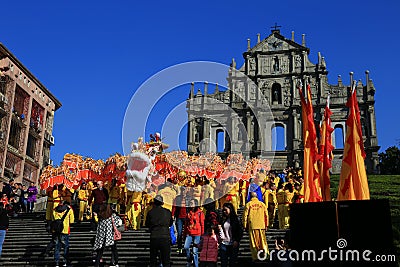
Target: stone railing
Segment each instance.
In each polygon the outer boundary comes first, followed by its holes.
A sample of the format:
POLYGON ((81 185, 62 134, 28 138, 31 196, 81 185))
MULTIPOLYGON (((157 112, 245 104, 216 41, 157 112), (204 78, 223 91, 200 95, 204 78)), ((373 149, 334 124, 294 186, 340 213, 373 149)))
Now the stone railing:
POLYGON ((43 197, 41 197, 37 199, 37 201, 34 206, 34 210, 35 212, 42 211, 46 210, 47 198, 49 197, 45 196, 43 197))

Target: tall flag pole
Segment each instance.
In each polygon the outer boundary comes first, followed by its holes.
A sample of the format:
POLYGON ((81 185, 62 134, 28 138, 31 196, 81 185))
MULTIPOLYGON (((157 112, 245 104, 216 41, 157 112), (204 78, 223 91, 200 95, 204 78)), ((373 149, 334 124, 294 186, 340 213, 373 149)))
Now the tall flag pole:
POLYGON ((324 119, 321 127, 320 128, 320 135, 319 152, 321 157, 319 161, 319 172, 321 180, 321 190, 323 201, 331 201, 330 186, 330 175, 329 171, 332 166, 333 155, 333 151, 334 147, 333 148, 331 137, 334 130, 331 126, 331 118, 332 112, 330 109, 330 95, 328 95, 327 101, 324 113, 324 119))
POLYGON ((346 124, 347 128, 346 133, 346 139, 341 170, 340 180, 337 200, 366 200, 370 199, 370 195, 364 160, 366 155, 364 149, 360 118, 360 113, 356 93, 356 83, 353 82, 351 94, 346 105, 349 109, 349 115, 346 124))
POLYGON ((318 157, 319 159, 317 144, 317 138, 315 126, 314 121, 314 115, 311 97, 311 93, 310 84, 307 84, 306 90, 307 98, 307 103, 306 101, 301 86, 302 88, 301 82, 298 87, 300 94, 302 110, 303 139, 304 145, 303 173, 304 181, 304 202, 318 202, 322 201, 320 181, 318 170, 318 157))

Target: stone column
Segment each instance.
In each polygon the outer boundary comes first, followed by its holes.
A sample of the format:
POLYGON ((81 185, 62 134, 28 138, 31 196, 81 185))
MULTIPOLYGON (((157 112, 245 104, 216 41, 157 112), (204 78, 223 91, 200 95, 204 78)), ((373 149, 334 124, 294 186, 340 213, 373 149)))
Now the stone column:
MULTIPOLYGON (((325 97, 325 91, 323 86, 322 85, 322 78, 321 80, 322 75, 320 74, 318 74, 318 84, 320 93, 319 98, 317 93, 317 104, 320 104, 321 103, 321 99, 324 95, 325 97)), ((318 94, 318 91, 317 92, 318 94)))
POLYGON ((254 132, 252 128, 252 117, 249 111, 248 113, 247 111, 246 116, 246 126, 247 136, 245 140, 246 144, 246 156, 248 156, 250 152, 251 148, 250 147, 250 140, 254 140, 253 133, 254 135, 254 132))
POLYGON ((303 73, 306 69, 306 59, 307 55, 306 51, 302 51, 302 71, 303 73))
MULTIPOLYGON (((25 129, 25 136, 23 137, 24 139, 22 154, 25 155, 26 155, 26 151, 29 135, 30 125, 31 113, 33 101, 33 96, 31 95, 29 95, 29 97, 28 114, 26 114, 26 118, 25 120, 27 124, 27 126, 25 129)), ((26 161, 25 157, 24 157, 21 163, 21 172, 19 176, 21 183, 23 180, 23 176, 25 165, 25 161, 26 161)), ((35 154, 33 159, 36 160, 35 154)), ((39 141, 38 139, 37 143, 39 141)))
POLYGON ((202 143, 204 147, 203 146, 204 151, 209 151, 210 149, 210 127, 209 123, 208 118, 205 117, 205 115, 203 115, 204 122, 203 123, 203 140, 201 140, 201 144, 202 143))
POLYGON ((292 82, 292 90, 293 92, 292 96, 293 100, 293 104, 297 104, 297 100, 299 97, 297 87, 297 78, 296 76, 292 76, 291 78, 292 82))
MULTIPOLYGON (((11 123, 13 114, 12 113, 12 109, 14 101, 16 89, 16 82, 14 79, 10 79, 9 81, 11 89, 11 96, 7 99, 10 101, 9 104, 9 109, 5 111, 8 111, 8 115, 6 115, 7 124, 6 125, 4 141, 5 147, 3 156, 2 165, 1 176, 4 177, 4 172, 7 155, 7 148, 9 140, 9 135, 11 127, 11 123)), ((5 96, 8 97, 7 92, 6 92, 5 96)))
POLYGON ((291 69, 290 67, 289 72, 294 72, 295 70, 295 56, 294 52, 291 52, 291 69))
POLYGON ((370 128, 371 126, 370 132, 372 136, 376 136, 376 126, 375 117, 374 108, 373 106, 369 106, 368 110, 370 117, 370 128))
POLYGON ((192 134, 193 130, 192 125, 193 125, 191 116, 189 114, 188 116, 188 127, 187 132, 188 130, 187 139, 187 143, 188 147, 193 141, 192 134))
POLYGON ((255 137, 253 137, 252 120, 252 115, 251 117, 250 112, 247 112, 246 115, 247 123, 246 123, 247 128, 247 132, 248 140, 251 140, 255 137))
POLYGON ((294 109, 292 110, 293 122, 293 149, 299 149, 301 137, 300 135, 299 122, 299 114, 298 114, 296 109, 294 109))

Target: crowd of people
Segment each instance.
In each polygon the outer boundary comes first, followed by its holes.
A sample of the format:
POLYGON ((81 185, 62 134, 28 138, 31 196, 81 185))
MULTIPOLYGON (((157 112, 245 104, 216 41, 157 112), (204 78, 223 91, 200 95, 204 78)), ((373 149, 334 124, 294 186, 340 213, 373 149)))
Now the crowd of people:
POLYGON ((34 211, 34 203, 36 202, 36 198, 38 193, 38 190, 34 183, 30 183, 30 185, 28 188, 21 183, 15 183, 13 179, 9 179, 11 180, 7 183, 3 183, 1 202, 2 202, 3 206, 8 212, 12 216, 17 216, 17 214, 22 212, 26 212, 30 213, 34 211))
MULTIPOLYGON (((244 231, 248 231, 253 262, 259 261, 260 254, 268 256, 268 249, 265 232, 270 228, 288 229, 289 225, 289 208, 291 203, 301 203, 303 199, 303 182, 301 169, 286 168, 283 172, 278 173, 271 171, 267 172, 262 169, 247 181, 232 176, 225 180, 219 179, 206 179, 200 176, 192 177, 182 171, 178 173, 180 184, 169 180, 159 186, 151 185, 143 192, 128 192, 125 185, 115 180, 109 182, 95 181, 83 182, 77 190, 70 190, 62 184, 47 189, 46 221, 52 236, 44 254, 50 254, 53 248, 56 265, 70 266, 69 247, 70 224, 90 221, 92 230, 96 235, 93 245, 93 260, 96 267, 102 262, 104 249, 110 247, 112 251, 111 266, 118 266, 117 242, 113 239, 114 226, 123 222, 126 229, 137 230, 144 226, 148 227, 151 233, 150 242, 150 266, 157 266, 157 257, 164 267, 170 266, 171 234, 175 236, 177 252, 186 257, 188 266, 217 266, 218 257, 222 266, 236 266, 240 243, 244 231), (63 227, 59 234, 50 229, 51 223, 58 220, 62 222, 63 227), (244 214, 240 217, 236 214, 241 207, 244 214), (62 246, 64 247, 62 260, 60 254, 62 246)), ((33 184, 27 189, 11 180, 3 186, 3 208, 11 207, 13 212, 32 212, 38 191, 33 184)))
POLYGON ((3 243, 5 239, 9 224, 9 217, 16 217, 20 213, 24 212, 31 213, 34 211, 34 204, 36 201, 36 195, 39 193, 34 183, 30 183, 30 185, 28 188, 20 183, 15 183, 13 179, 10 179, 8 183, 4 182, 1 193, 0 206, 0 258, 1 256, 3 243))

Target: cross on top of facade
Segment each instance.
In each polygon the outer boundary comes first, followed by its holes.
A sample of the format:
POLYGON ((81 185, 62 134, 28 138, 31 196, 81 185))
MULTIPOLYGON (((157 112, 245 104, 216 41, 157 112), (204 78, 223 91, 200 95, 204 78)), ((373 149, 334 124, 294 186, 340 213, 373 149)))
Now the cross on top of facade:
POLYGON ((273 27, 269 27, 272 29, 272 32, 278 32, 279 34, 280 30, 280 28, 283 26, 278 26, 276 22, 275 25, 273 27))

